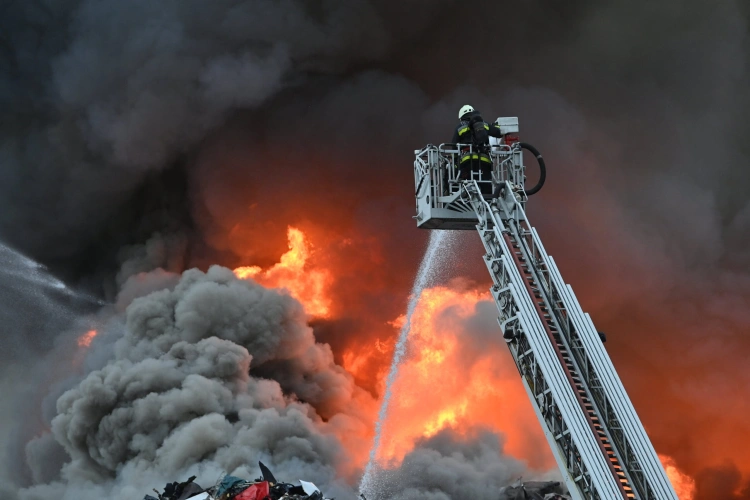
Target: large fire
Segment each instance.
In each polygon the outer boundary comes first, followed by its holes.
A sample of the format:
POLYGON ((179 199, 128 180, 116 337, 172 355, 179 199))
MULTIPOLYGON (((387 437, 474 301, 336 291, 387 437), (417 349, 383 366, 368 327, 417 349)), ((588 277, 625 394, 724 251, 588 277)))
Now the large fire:
MULTIPOLYGON (((508 352, 497 330, 494 307, 484 288, 457 282, 424 290, 412 318, 408 351, 397 378, 378 456, 380 464, 398 464, 420 438, 430 437, 448 426, 461 433, 478 424, 503 434, 506 453, 527 462, 531 468, 542 471, 555 468, 555 463, 508 352)), ((332 263, 311 262, 312 246, 306 234, 298 228, 289 227, 287 231, 289 250, 281 256, 278 263, 265 270, 257 266, 239 267, 233 272, 242 279, 254 279, 265 286, 285 289, 302 303, 312 317, 333 319, 332 303, 336 285, 336 268, 332 263)), ((358 379, 375 378, 378 395, 382 396, 396 337, 405 320, 404 315, 385 322, 386 336, 364 332, 368 342, 353 343, 340 354, 343 367, 358 379), (372 366, 372 360, 379 360, 375 371, 372 366)), ((694 500, 695 481, 679 469, 671 458, 661 455, 662 462, 681 500, 694 500)), ((361 445, 348 444, 362 467, 367 456, 361 445)))
POLYGON ((451 427, 459 432, 472 426, 481 425, 503 433, 506 437, 505 450, 512 455, 527 460, 532 467, 542 469, 554 467, 554 462, 510 358, 493 322, 495 317, 483 291, 456 286, 425 289, 412 317, 409 350, 393 389, 394 393, 379 455, 381 463, 398 462, 412 449, 415 440, 433 435, 444 428, 451 427))
POLYGON ((289 251, 282 255, 279 262, 270 268, 263 271, 259 266, 245 266, 234 269, 235 274, 242 279, 252 278, 264 286, 274 288, 284 288, 304 305, 308 314, 317 317, 327 317, 330 312, 330 300, 327 295, 327 290, 331 280, 330 271, 323 269, 310 269, 307 263, 311 255, 310 246, 303 232, 297 228, 289 227, 287 233, 289 245, 289 251))

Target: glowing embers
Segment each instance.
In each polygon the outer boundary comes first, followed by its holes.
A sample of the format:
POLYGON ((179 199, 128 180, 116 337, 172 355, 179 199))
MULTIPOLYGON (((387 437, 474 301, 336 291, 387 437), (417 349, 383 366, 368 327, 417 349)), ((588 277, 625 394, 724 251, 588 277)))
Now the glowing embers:
MULTIPOLYGON (((451 287, 437 287, 424 290, 412 318, 408 350, 393 389, 393 398, 383 430, 383 438, 377 455, 379 464, 388 467, 398 464, 420 438, 431 437, 447 426, 462 434, 467 433, 478 426, 505 434, 504 450, 509 454, 525 460, 533 469, 544 470, 554 467, 554 462, 496 322, 496 311, 483 290, 468 289, 455 282, 451 287)), ((393 326, 401 326, 397 320, 393 326)))
POLYGON ((295 227, 288 227, 287 233, 290 250, 281 256, 280 262, 268 269, 264 270, 257 266, 246 266, 237 268, 233 271, 238 277, 244 279, 251 278, 266 287, 287 289, 289 293, 303 304, 308 314, 317 317, 328 317, 330 313, 330 300, 327 296, 328 288, 331 282, 331 276, 329 271, 325 269, 313 269, 307 264, 311 255, 310 246, 303 232, 295 227))
POLYGON ((89 348, 93 340, 96 336, 98 332, 95 330, 89 330, 89 331, 79 336, 77 340, 77 345, 82 348, 89 348))
POLYGON ((668 477, 674 488, 677 495, 680 500, 694 500, 696 489, 695 481, 691 477, 679 470, 675 462, 671 457, 664 455, 659 455, 659 458, 666 472, 668 477))

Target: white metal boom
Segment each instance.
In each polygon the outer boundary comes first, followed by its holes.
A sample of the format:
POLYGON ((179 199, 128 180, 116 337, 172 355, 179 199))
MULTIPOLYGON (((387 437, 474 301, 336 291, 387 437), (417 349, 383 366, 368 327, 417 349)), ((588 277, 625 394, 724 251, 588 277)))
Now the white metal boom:
POLYGON ((525 171, 521 144, 514 138, 498 142, 487 155, 492 159, 491 170, 470 172, 461 178, 457 166, 469 145, 430 145, 416 152, 415 174, 418 227, 432 229, 477 229, 486 250, 484 259, 493 281, 491 293, 499 312, 498 321, 529 397, 552 450, 570 494, 574 500, 604 500, 627 499, 650 500, 677 500, 676 494, 618 376, 589 315, 583 312, 570 286, 565 284, 553 259, 546 252, 536 231, 528 222, 524 208, 527 198, 523 185, 525 171))

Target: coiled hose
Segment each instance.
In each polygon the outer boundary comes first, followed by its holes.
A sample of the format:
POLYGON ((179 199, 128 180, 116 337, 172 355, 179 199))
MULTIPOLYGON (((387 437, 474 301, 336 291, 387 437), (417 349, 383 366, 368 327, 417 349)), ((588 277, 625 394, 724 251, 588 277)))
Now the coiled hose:
POLYGON ((519 143, 522 149, 526 149, 535 155, 540 168, 540 176, 539 180, 535 186, 529 189, 525 190, 527 196, 531 196, 536 193, 540 191, 544 184, 546 180, 546 166, 541 154, 535 147, 527 143, 519 143))

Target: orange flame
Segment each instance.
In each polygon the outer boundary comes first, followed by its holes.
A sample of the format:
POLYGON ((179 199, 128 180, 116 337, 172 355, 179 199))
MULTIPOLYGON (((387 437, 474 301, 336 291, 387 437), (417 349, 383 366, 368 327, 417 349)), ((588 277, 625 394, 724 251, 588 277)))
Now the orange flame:
MULTIPOLYGON (((475 290, 455 290, 444 286, 424 290, 412 317, 409 349, 393 388, 393 395, 388 418, 384 425, 379 460, 383 464, 396 464, 412 449, 417 439, 431 436, 448 426, 460 431, 476 424, 505 434, 505 450, 510 454, 526 460, 532 468, 545 469, 554 467, 554 461, 513 364, 498 331, 496 341, 488 344, 485 339, 477 338, 476 328, 471 322, 480 314, 477 307, 485 298, 485 293, 475 290)), ((392 323, 396 327, 404 321, 400 318, 392 323)))
POLYGON ((330 313, 330 302, 327 293, 331 278, 330 272, 325 269, 308 269, 307 263, 311 255, 309 245, 304 233, 300 230, 290 226, 287 231, 289 246, 289 251, 282 255, 279 263, 264 271, 259 266, 245 266, 236 268, 233 273, 242 279, 253 279, 264 286, 274 288, 285 288, 289 293, 303 304, 308 314, 318 317, 328 317, 330 313))
POLYGON ((89 348, 93 340, 96 336, 98 332, 95 330, 91 330, 78 337, 77 341, 77 345, 82 348, 89 348))
POLYGON ((674 488, 677 495, 680 500, 693 500, 695 496, 696 488, 695 480, 683 472, 678 468, 674 459, 668 456, 659 454, 659 458, 666 472, 668 477, 674 488))

